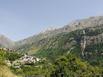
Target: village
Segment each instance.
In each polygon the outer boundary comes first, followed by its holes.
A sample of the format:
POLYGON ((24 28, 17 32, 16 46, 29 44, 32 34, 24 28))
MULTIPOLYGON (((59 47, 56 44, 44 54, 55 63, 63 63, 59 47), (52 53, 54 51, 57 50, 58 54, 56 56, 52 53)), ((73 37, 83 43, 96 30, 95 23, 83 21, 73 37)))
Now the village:
POLYGON ((32 65, 38 62, 42 61, 43 60, 34 56, 29 56, 31 55, 23 54, 25 55, 20 58, 12 62, 8 60, 5 60, 5 63, 10 67, 17 68, 17 69, 21 67, 23 65, 32 65))

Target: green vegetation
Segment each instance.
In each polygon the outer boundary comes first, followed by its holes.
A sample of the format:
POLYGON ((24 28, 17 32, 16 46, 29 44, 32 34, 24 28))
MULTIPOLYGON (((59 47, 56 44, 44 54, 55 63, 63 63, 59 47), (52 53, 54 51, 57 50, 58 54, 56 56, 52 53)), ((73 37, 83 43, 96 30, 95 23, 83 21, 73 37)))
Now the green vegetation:
POLYGON ((48 34, 41 34, 34 38, 33 37, 26 41, 22 42, 20 46, 16 49, 18 51, 12 52, 2 50, 0 50, 0 71, 2 71, 4 72, 0 72, 0 76, 1 77, 15 77, 15 75, 23 77, 98 77, 103 76, 103 39, 102 41, 103 35, 102 36, 103 31, 103 28, 101 24, 99 27, 92 27, 81 29, 76 30, 71 32, 61 32, 56 34, 52 34, 52 36, 51 36, 48 34), (20 64, 20 60, 21 58, 26 53, 33 56, 33 57, 37 57, 41 58, 41 60, 37 62, 33 63, 22 64, 22 61, 20 64), (86 38, 86 43, 84 49, 84 57, 82 54, 82 43, 84 42, 84 38, 86 38), (6 60, 13 64, 14 61, 17 66, 15 69, 13 66, 7 66, 6 60), (10 75, 5 75, 4 74, 5 70, 7 70, 10 75), (83 30, 85 30, 85 34, 84 35, 83 30), (1 76, 3 74, 4 76, 1 76), (3 70, 4 68, 4 71, 3 70))
POLYGON ((102 68, 91 66, 89 63, 82 60, 78 58, 73 55, 70 54, 70 55, 60 57, 60 58, 56 60, 55 65, 55 71, 52 72, 51 77, 89 77, 102 76, 102 70, 103 72, 102 68))
POLYGON ((7 53, 3 50, 0 50, 0 77, 20 77, 15 75, 14 75, 11 71, 9 67, 6 65, 5 61, 7 53))
POLYGON ((12 61, 14 61, 20 58, 22 55, 18 53, 14 52, 7 52, 6 55, 6 59, 12 61))
POLYGON ((48 60, 40 62, 34 65, 25 65, 20 68, 21 69, 16 69, 12 68, 12 70, 13 70, 15 74, 22 75, 23 77, 28 76, 32 76, 36 77, 34 76, 47 77, 93 77, 98 76, 96 77, 101 76, 102 76, 103 72, 103 69, 97 66, 93 66, 91 65, 87 62, 81 59, 76 57, 75 55, 71 54, 63 56, 62 56, 58 58, 53 62, 47 61, 48 60))
POLYGON ((10 59, 8 60, 12 61, 19 58, 20 57, 19 54, 15 53, 8 52, 2 51, 0 51, 0 61, 1 59, 0 64, 0 71, 3 71, 1 72, 0 73, 0 77, 17 77, 13 74, 15 74, 19 76, 26 77, 36 76, 43 77, 76 77, 74 76, 79 77, 89 77, 102 76, 103 73, 102 66, 92 65, 89 64, 89 62, 85 61, 84 60, 79 58, 75 55, 78 55, 73 53, 67 54, 62 55, 64 56, 57 56, 59 57, 55 59, 57 60, 52 61, 49 59, 46 60, 46 59, 34 64, 30 65, 23 65, 19 68, 16 68, 10 67, 10 69, 9 69, 4 61, 6 59, 10 59), (17 56, 15 59, 11 59, 11 57, 14 57, 17 56), (7 54, 8 54, 12 56, 10 57, 9 55, 9 58, 7 54), (7 73, 3 73, 6 71, 8 71, 7 73), (1 76, 2 75, 4 76, 1 76))
MULTIPOLYGON (((86 32, 86 34, 84 35, 82 29, 70 32, 71 33, 65 32, 63 32, 54 36, 55 37, 44 38, 41 40, 39 42, 41 46, 40 46, 39 50, 36 51, 36 54, 33 54, 34 56, 45 57, 50 61, 45 61, 42 63, 38 63, 37 65, 27 66, 22 66, 21 69, 20 69, 13 71, 17 74, 22 74, 24 76, 36 75, 40 75, 46 77, 79 77, 92 77, 97 76, 97 77, 101 75, 101 77, 103 73, 102 67, 103 69, 103 59, 102 61, 103 56, 101 54, 103 49, 102 45, 103 47, 102 43, 96 44, 91 44, 87 46, 86 47, 85 51, 85 55, 86 56, 82 57, 81 52, 81 48, 80 44, 82 39, 83 41, 83 36, 90 36, 95 36, 102 33, 103 29, 102 27, 100 28, 97 27, 93 28, 88 28, 84 29, 86 32), (68 55, 67 57, 67 53, 70 51, 72 51, 69 53, 74 55, 68 55), (72 50, 70 49, 73 48, 72 50), (62 56, 63 55, 65 56, 62 56), (27 71, 28 70, 30 71, 27 71)), ((27 51, 27 48, 32 47, 36 45, 32 44, 28 47, 27 47, 23 46, 26 48, 27 51)))

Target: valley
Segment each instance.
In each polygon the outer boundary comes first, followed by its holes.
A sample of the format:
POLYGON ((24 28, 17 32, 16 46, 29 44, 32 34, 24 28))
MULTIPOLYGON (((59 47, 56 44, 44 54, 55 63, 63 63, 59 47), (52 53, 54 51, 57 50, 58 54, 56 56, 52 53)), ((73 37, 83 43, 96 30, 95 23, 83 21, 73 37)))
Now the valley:
MULTIPOLYGON (((3 65, 4 62, 6 68, 7 67, 8 67, 10 71, 19 77, 102 77, 103 75, 103 16, 95 16, 97 17, 92 17, 75 21, 67 25, 66 25, 62 28, 55 29, 47 31, 43 33, 38 34, 19 41, 15 41, 15 42, 10 40, 4 36, 0 36, 0 48, 1 46, 0 53, 0 65, 3 65)), ((15 76, 10 76, 13 77, 15 76)))

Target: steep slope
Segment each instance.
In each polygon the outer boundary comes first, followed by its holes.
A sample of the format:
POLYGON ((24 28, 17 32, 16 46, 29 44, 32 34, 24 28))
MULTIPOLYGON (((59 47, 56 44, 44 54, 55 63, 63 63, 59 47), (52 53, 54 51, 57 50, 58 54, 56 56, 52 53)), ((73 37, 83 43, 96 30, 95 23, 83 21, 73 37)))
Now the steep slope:
POLYGON ((14 75, 8 67, 3 65, 0 65, 0 77, 19 77, 15 75, 14 75))
POLYGON ((90 31, 93 32, 93 29, 98 29, 98 30, 102 28, 103 20, 103 16, 98 16, 100 17, 92 17, 85 19, 75 21, 67 25, 62 28, 56 29, 49 31, 47 31, 43 33, 41 33, 37 35, 32 36, 26 39, 16 42, 17 47, 15 47, 20 49, 25 48, 29 48, 29 45, 31 47, 33 45, 37 47, 41 47, 44 46, 45 42, 49 41, 45 39, 47 39, 52 38, 64 33, 69 33, 76 30, 80 30, 81 28, 81 30, 86 29, 86 35, 88 32, 88 35, 90 31), (87 30, 90 28, 91 28, 91 30, 87 30))
POLYGON ((91 18, 76 21, 62 28, 57 29, 36 35, 20 41, 16 43, 18 44, 17 45, 16 49, 19 51, 28 53, 33 55, 34 54, 41 57, 46 57, 52 59, 52 60, 56 58, 61 55, 66 54, 73 53, 82 58, 84 58, 89 61, 92 63, 90 64, 98 64, 98 62, 101 67, 103 65, 102 61, 103 63, 102 57, 103 59, 103 39, 102 41, 103 35, 103 17, 101 16, 99 17, 89 17, 91 18))
MULTIPOLYGON (((0 49, 0 77, 18 77, 20 76, 16 76, 10 69, 10 67, 8 67, 6 61, 5 62, 7 55, 9 55, 7 52, 7 51, 0 49)), ((13 57, 15 57, 14 55, 13 57)))

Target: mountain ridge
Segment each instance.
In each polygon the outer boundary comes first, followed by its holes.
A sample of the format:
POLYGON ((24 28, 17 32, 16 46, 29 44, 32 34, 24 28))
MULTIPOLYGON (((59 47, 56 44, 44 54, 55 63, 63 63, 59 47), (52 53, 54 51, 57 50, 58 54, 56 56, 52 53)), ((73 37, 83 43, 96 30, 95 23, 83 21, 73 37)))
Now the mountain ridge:
POLYGON ((0 40, 1 40, 0 43, 2 47, 11 48, 17 48, 24 45, 31 44, 35 43, 36 42, 49 37, 49 38, 61 33, 66 32, 71 32, 76 30, 88 28, 93 27, 100 27, 103 23, 103 16, 94 16, 96 17, 91 17, 87 18, 74 21, 69 24, 68 24, 61 28, 50 30, 46 31, 42 33, 40 33, 36 35, 31 36, 27 38, 17 41, 12 41, 6 37, 4 35, 0 36, 1 37, 0 40), (4 42, 5 41, 7 42, 4 42))
POLYGON ((70 32, 74 31, 78 29, 82 29, 92 27, 101 26, 103 23, 103 16, 98 16, 96 17, 91 17, 84 19, 77 20, 73 22, 72 22, 69 24, 64 26, 64 27, 52 30, 45 32, 41 33, 37 35, 32 36, 22 40, 18 41, 17 42, 17 43, 21 42, 24 43, 24 45, 26 41, 32 42, 31 41, 31 39, 33 43, 34 41, 32 40, 37 40, 35 39, 40 40, 39 38, 44 38, 51 37, 60 33, 65 32, 70 32), (23 42, 23 41, 24 41, 25 42, 23 42))

